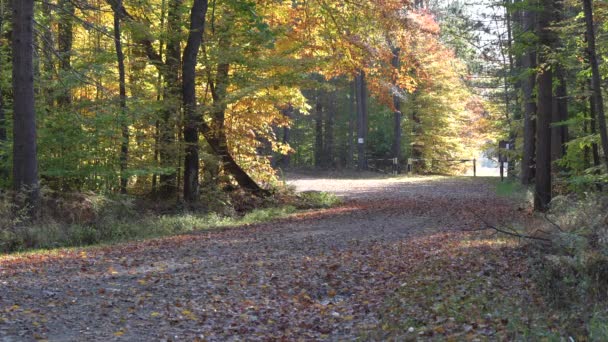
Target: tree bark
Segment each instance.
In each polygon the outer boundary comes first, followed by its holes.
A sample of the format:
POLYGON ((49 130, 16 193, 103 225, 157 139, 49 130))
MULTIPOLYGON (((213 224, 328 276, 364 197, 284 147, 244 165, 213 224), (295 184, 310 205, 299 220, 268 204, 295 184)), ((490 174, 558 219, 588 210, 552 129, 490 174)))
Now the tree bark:
MULTIPOLYGON (((286 145, 290 143, 291 135, 291 131, 290 126, 284 126, 283 129, 283 135, 282 142, 285 146, 286 145)), ((285 169, 289 168, 290 164, 290 154, 284 154, 286 155, 282 155, 281 162, 283 168, 285 169)), ((290 105, 285 109, 283 111, 283 115, 288 118, 293 119, 293 115, 294 109, 292 105, 290 105)))
MULTIPOLYGON (((114 12, 114 37, 119 75, 119 102, 120 116, 119 120, 121 125, 121 134, 122 136, 120 152, 120 193, 125 194, 127 193, 127 188, 128 178, 127 174, 129 147, 129 126, 127 120, 127 107, 125 58, 122 46, 121 21, 120 17, 114 12)), ((122 5, 122 0, 118 0, 119 4, 122 5)))
MULTIPOLYGON (((8 178, 9 174, 6 163, 7 162, 5 152, 6 154, 5 147, 6 149, 7 140, 6 119, 5 115, 3 89, 0 88, 0 178, 4 179, 8 178)), ((2 67, 1 63, 0 67, 2 67)))
MULTIPOLYGON (((597 121, 596 119, 597 115, 596 111, 597 107, 595 103, 595 98, 592 94, 589 98, 589 106, 590 128, 590 133, 593 135, 597 134, 597 121)), ((594 142, 591 148, 593 163, 594 166, 600 166, 600 157, 598 144, 594 142)), ((588 85, 590 92, 592 89, 592 82, 593 81, 589 80, 588 85)))
MULTIPOLYGON (((6 149, 8 140, 7 131, 5 109, 4 94, 4 90, 0 85, 0 179, 9 179, 9 172, 7 162, 7 153, 6 149)), ((2 8, 0 8, 0 36, 4 35, 4 22, 5 18, 6 10, 4 6, 4 2, 1 3, 2 8)), ((0 70, 4 70, 4 64, 3 66, 4 59, 0 59, 0 70)))
POLYGON ((328 93, 326 98, 327 100, 326 113, 324 122, 324 126, 323 153, 324 159, 323 163, 325 167, 332 168, 335 166, 334 163, 334 118, 336 110, 336 90, 328 93))
MULTIPOLYGON (((175 120, 178 115, 180 106, 178 105, 180 96, 179 74, 181 59, 180 39, 178 34, 181 30, 181 10, 182 0, 172 0, 169 4, 166 33, 169 32, 166 48, 166 56, 165 63, 163 67, 163 77, 164 81, 163 96, 165 107, 162 111, 159 129, 159 154, 161 167, 169 170, 174 168, 174 164, 176 152, 175 139, 175 120)), ((176 195, 177 187, 177 172, 165 172, 160 177, 159 194, 166 196, 172 196, 176 195)))
POLYGON ((55 72, 55 68, 53 54, 55 50, 52 24, 54 21, 52 8, 49 0, 44 0, 42 4, 43 17, 40 24, 45 27, 41 35, 41 53, 44 57, 41 70, 42 75, 43 75, 41 87, 43 88, 44 96, 44 101, 46 106, 45 110, 45 114, 51 113, 53 111, 55 104, 55 96, 53 95, 52 82, 55 72))
MULTIPOLYGON (((393 116, 393 126, 394 136, 392 148, 392 153, 394 158, 399 162, 401 158, 401 142, 402 138, 401 123, 402 119, 401 106, 401 100, 398 93, 398 89, 394 89, 393 100, 394 111, 393 116)), ((397 48, 392 50, 393 54, 392 65, 397 71, 400 66, 400 61, 399 56, 400 50, 397 48)), ((397 88, 396 82, 392 85, 397 88)), ((399 172, 398 168, 396 172, 399 172)))
POLYGON ((321 97, 322 96, 318 90, 316 95, 315 114, 315 119, 314 117, 315 125, 315 147, 314 151, 315 161, 315 167, 319 168, 323 166, 323 151, 324 147, 323 138, 323 105, 321 97))
MULTIPOLYGON (((58 25, 58 53, 60 57, 60 61, 59 62, 61 71, 65 74, 71 72, 71 58, 73 46, 73 18, 75 14, 75 6, 71 0, 59 0, 58 6, 61 10, 58 25)), ((58 106, 66 106, 72 104, 71 87, 69 83, 64 90, 63 88, 57 99, 58 106)))
MULTIPOLYGON (((419 171, 424 169, 425 163, 421 160, 423 156, 423 150, 424 146, 418 142, 418 137, 423 136, 422 124, 422 120, 415 106, 411 113, 412 125, 412 146, 411 155, 414 160, 412 164, 413 171, 417 170, 419 171)), ((415 103, 417 91, 415 91, 412 96, 412 102, 415 103)))
POLYGON ((601 141, 605 166, 608 168, 608 135, 604 110, 601 85, 601 76, 599 72, 598 62, 596 50, 595 33, 593 18, 593 7, 592 0, 583 0, 585 19, 588 56, 592 74, 592 94, 595 104, 595 110, 601 141))
MULTIPOLYGON (((160 121, 158 117, 155 121, 154 132, 154 148, 153 157, 155 163, 159 163, 160 149, 160 121)), ((164 91, 163 86, 163 73, 161 69, 157 67, 156 84, 156 101, 160 103, 164 91)), ((166 4, 167 0, 161 0, 160 17, 160 32, 164 32, 165 28, 166 11, 166 4)), ((159 175, 155 172, 152 176, 152 193, 159 193, 158 185, 159 175)), ((159 44, 159 55, 163 55, 165 43, 163 39, 160 39, 159 44)), ((155 57, 148 54, 148 58, 155 57)))
MULTIPOLYGON (((528 185, 534 182, 535 175, 535 148, 536 142, 535 138, 536 134, 536 100, 534 96, 535 73, 531 71, 536 68, 536 53, 530 46, 522 58, 522 67, 527 75, 522 79, 523 111, 523 153, 521 167, 521 184, 528 185)), ((526 11, 524 14, 524 31, 534 31, 535 21, 535 16, 533 11, 526 11)))
POLYGON ((567 89, 565 71, 561 65, 555 66, 555 77, 558 83, 555 89, 555 95, 553 99, 553 108, 551 134, 552 138, 551 147, 551 157, 552 161, 562 158, 565 153, 567 138, 567 126, 558 123, 562 122, 568 119, 568 110, 567 89))
POLYGON ((357 118, 356 97, 357 89, 356 82, 352 81, 350 98, 349 99, 350 108, 348 126, 348 159, 347 165, 350 169, 353 167, 355 150, 355 123, 357 118))
POLYGON ((13 12, 12 43, 13 56, 12 60, 13 70, 13 151, 13 184, 15 192, 22 193, 17 195, 17 205, 29 212, 31 218, 37 218, 39 211, 40 192, 38 174, 35 108, 33 56, 33 30, 34 0, 13 0, 12 5, 13 12))
MULTIPOLYGON (((536 172, 534 206, 534 210, 544 212, 548 209, 551 198, 551 135, 552 101, 553 96, 552 87, 553 72, 549 65, 549 57, 546 52, 538 54, 538 65, 543 66, 539 73, 537 80, 538 93, 537 104, 536 164, 536 172)), ((539 43, 548 48, 552 48, 554 41, 553 35, 550 30, 550 26, 554 4, 554 0, 541 0, 542 11, 539 13, 538 24, 538 29, 539 43)))
POLYGON ((199 200, 199 133, 198 128, 201 122, 200 115, 197 110, 196 97, 196 69, 198 53, 202 42, 205 28, 205 18, 208 7, 208 0, 194 0, 191 11, 190 30, 183 56, 183 69, 182 73, 183 77, 182 92, 185 116, 184 129, 183 133, 186 146, 185 151, 183 192, 184 200, 189 203, 193 203, 199 200))
POLYGON ((356 82, 357 96, 357 119, 358 139, 357 143, 358 159, 358 171, 367 170, 366 146, 367 142, 367 95, 365 77, 365 73, 361 70, 355 78, 356 82))

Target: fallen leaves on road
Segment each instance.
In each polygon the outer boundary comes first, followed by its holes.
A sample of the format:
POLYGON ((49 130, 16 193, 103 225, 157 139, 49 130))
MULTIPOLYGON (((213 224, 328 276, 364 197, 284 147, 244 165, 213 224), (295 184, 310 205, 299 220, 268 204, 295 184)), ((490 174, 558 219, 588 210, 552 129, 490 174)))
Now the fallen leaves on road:
POLYGON ((365 197, 358 194, 339 208, 303 213, 275 222, 240 228, 82 250, 77 249, 0 258, 0 338, 71 340, 243 340, 331 340, 403 338, 410 339, 437 337, 454 339, 471 338, 511 338, 522 332, 512 327, 515 320, 534 325, 537 318, 527 316, 521 305, 539 305, 525 276, 524 254, 512 241, 459 230, 478 227, 480 223, 466 209, 483 205, 491 219, 510 219, 519 214, 508 201, 496 198, 486 183, 446 179, 441 181, 393 184, 398 191, 387 192, 384 183, 379 189, 367 184, 365 197))

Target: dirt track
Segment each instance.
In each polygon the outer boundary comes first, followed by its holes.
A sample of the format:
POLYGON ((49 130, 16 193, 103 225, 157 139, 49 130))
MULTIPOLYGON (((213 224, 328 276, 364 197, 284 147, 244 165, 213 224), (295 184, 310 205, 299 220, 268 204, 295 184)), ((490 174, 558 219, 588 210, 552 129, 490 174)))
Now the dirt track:
POLYGON ((345 204, 337 208, 301 214, 273 223, 86 250, 77 250, 55 255, 25 257, 0 263, 0 339, 9 341, 43 339, 58 341, 96 340, 125 340, 134 341, 199 339, 204 340, 237 340, 314 339, 343 340, 365 336, 379 329, 381 310, 387 297, 401 285, 418 259, 423 260, 436 253, 426 245, 440 246, 450 232, 476 227, 480 224, 469 211, 483 206, 493 208, 492 215, 507 218, 515 213, 510 203, 496 197, 492 186, 482 179, 464 178, 364 179, 324 179, 300 176, 290 182, 299 189, 331 191, 345 198, 345 204))

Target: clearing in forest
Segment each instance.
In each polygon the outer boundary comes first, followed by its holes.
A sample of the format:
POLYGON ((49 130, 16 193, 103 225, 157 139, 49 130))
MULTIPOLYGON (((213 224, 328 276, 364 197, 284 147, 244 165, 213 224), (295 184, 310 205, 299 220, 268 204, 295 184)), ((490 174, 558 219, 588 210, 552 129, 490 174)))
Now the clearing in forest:
POLYGON ((199 233, 113 246, 9 256, 0 258, 0 339, 8 341, 42 339, 58 341, 91 340, 259 340, 296 339, 353 340, 412 339, 515 338, 551 332, 550 313, 538 315, 540 303, 526 275, 525 255, 518 243, 476 229, 484 227, 476 215, 493 222, 520 220, 523 215, 509 199, 496 197, 494 182, 487 179, 435 177, 356 179, 319 178, 300 176, 289 181, 301 191, 318 190, 329 191, 344 197, 344 203, 336 208, 300 213, 278 221, 246 227, 199 233))

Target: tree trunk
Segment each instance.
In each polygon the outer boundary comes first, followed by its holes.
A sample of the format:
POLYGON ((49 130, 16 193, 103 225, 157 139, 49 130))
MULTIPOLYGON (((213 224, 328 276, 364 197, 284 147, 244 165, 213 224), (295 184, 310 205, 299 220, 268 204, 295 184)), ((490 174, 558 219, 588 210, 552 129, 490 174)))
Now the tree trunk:
POLYGON ((592 0, 583 0, 586 28, 587 46, 592 75, 592 96, 594 97, 596 118, 601 139, 601 144, 603 152, 604 162, 605 166, 608 167, 608 135, 604 110, 601 85, 601 77, 599 70, 596 51, 595 32, 593 20, 593 7, 592 0))
POLYGON ((351 87, 351 92, 349 100, 350 108, 348 126, 348 160, 347 165, 349 168, 353 168, 354 159, 355 143, 354 139, 355 135, 355 124, 357 116, 356 103, 356 98, 357 88, 356 83, 357 82, 353 81, 351 87))
MULTIPOLYGON (((155 120, 154 139, 154 150, 153 154, 155 164, 159 162, 160 150, 160 121, 158 118, 155 120)), ((156 101, 159 102, 162 100, 162 96, 164 91, 163 86, 163 73, 161 68, 157 68, 156 83, 156 101)), ((161 6, 160 21, 160 32, 164 32, 165 28, 166 10, 166 4, 167 0, 162 0, 160 6, 161 6)), ((155 172, 152 176, 152 193, 158 193, 158 188, 157 186, 159 177, 158 173, 155 172)), ((165 43, 163 39, 160 39, 159 44, 159 55, 163 56, 165 43)))
MULTIPOLYGON (((283 129, 283 136, 282 143, 287 146, 290 142, 290 138, 291 132, 290 126, 284 126, 283 129)), ((281 163, 283 168, 286 169, 290 166, 290 154, 284 154, 286 155, 282 155, 281 163)), ((283 111, 283 115, 287 117, 288 118, 293 119, 293 114, 294 110, 293 106, 290 105, 283 111)))
MULTIPOLYGON (((71 58, 73 46, 73 21, 75 13, 75 6, 71 0, 59 0, 58 6, 61 10, 60 17, 58 24, 58 53, 60 57, 60 61, 59 62, 61 71, 65 74, 71 72, 71 58)), ((63 88, 57 99, 58 106, 66 106, 72 104, 71 87, 69 83, 64 90, 63 88)))
POLYGON ((178 34, 181 30, 181 10, 182 0, 172 0, 169 4, 166 33, 168 33, 165 64, 162 68, 164 81, 163 98, 165 107, 162 111, 159 129, 159 154, 161 167, 167 170, 160 176, 159 194, 163 196, 172 196, 176 195, 177 187, 177 173, 166 171, 174 168, 174 164, 176 152, 175 139, 175 120, 177 119, 179 108, 180 89, 179 84, 179 75, 181 56, 180 39, 178 34))
MULTIPOLYGON (((7 142, 7 138, 6 121, 4 105, 3 89, 0 88, 0 179, 7 179, 9 175, 6 162, 7 162, 6 157, 5 150, 7 142)), ((0 67, 2 67, 1 63, 0 67)))
MULTIPOLYGON (((534 210, 543 212, 548 209, 551 198, 551 127, 550 127, 552 116, 552 84, 553 72, 549 65, 549 57, 546 52, 538 54, 538 65, 544 66, 539 72, 538 78, 537 119, 536 150, 536 173, 534 206, 534 210)), ((541 0, 542 10, 539 14, 538 27, 539 43, 548 48, 552 48, 554 41, 553 35, 550 30, 550 26, 554 4, 554 0, 541 0)))
POLYGON ((367 142, 367 95, 365 80, 365 73, 361 70, 355 78, 356 82, 357 96, 357 119, 358 139, 357 143, 358 157, 358 169, 359 171, 368 169, 367 168, 366 146, 367 142))
MULTIPOLYGON (((402 117, 401 108, 401 100, 398 93, 398 89, 395 89, 394 88, 393 101, 394 109, 393 120, 393 124, 394 138, 392 148, 392 155, 399 163, 401 158, 401 141, 402 137, 401 124, 402 117)), ((399 57, 400 49, 393 49, 393 54, 392 65, 397 71, 400 66, 400 61, 399 57)), ((397 86, 395 81, 393 85, 396 88, 397 86)))
POLYGON ((41 25, 45 27, 41 35, 41 54, 44 58, 41 70, 43 77, 41 80, 41 86, 44 90, 45 114, 51 113, 55 104, 55 99, 53 95, 52 83, 55 73, 55 68, 54 64, 53 51, 55 51, 54 40, 52 28, 52 24, 54 21, 52 8, 49 0, 44 0, 42 4, 43 18, 41 21, 41 25))
POLYGON ((317 91, 315 110, 315 119, 314 117, 315 125, 315 147, 314 151, 315 159, 315 167, 320 168, 323 164, 323 146, 324 148, 323 139, 323 106, 320 93, 317 91))
POLYGON ((568 119, 568 111, 567 90, 565 72, 562 66, 558 65, 555 69, 555 74, 558 84, 555 88, 555 95, 553 99, 552 127, 551 132, 552 139, 551 144, 551 160, 554 161, 563 157, 565 153, 567 138, 567 126, 562 124, 558 125, 559 122, 562 122, 568 119))
MULTIPOLYGON (((416 170, 421 171, 424 167, 425 163, 421 160, 423 156, 423 146, 418 141, 418 137, 423 136, 422 122, 419 114, 415 106, 411 113, 412 123, 412 148, 411 155, 414 160, 412 164, 412 172, 416 170)), ((412 98, 412 102, 415 103, 417 91, 414 91, 412 98)))
MULTIPOLYGON (((554 67, 555 72, 554 75, 557 82, 554 90, 555 90, 553 102, 554 104, 552 118, 552 126, 551 159, 554 161, 561 158, 565 153, 567 137, 567 126, 558 123, 567 120, 568 116, 568 111, 566 75, 566 70, 559 60, 554 67)), ((563 2, 559 1, 555 1, 555 20, 561 23, 564 23, 564 9, 563 2)), ((563 44, 558 40, 556 40, 556 49, 563 49, 563 44)))
MULTIPOLYGON (((596 119, 597 115, 596 111, 597 107, 595 103, 595 96, 592 94, 589 98, 589 105, 590 127, 590 133, 593 135, 597 134, 597 123, 596 119)), ((599 149, 598 144, 594 142, 592 145, 592 157, 594 166, 600 166, 600 160, 599 149)), ((592 89, 592 82, 590 79, 588 85, 590 92, 592 89)))
MULTIPOLYGON (((119 119, 121 126, 121 132, 122 136, 120 154, 120 193, 125 194, 127 193, 128 176, 126 175, 128 164, 129 142, 129 128, 127 120, 126 87, 125 59, 122 46, 121 23, 120 17, 115 12, 114 17, 114 37, 119 75, 119 109, 120 107, 119 119)), ((118 0, 119 4, 122 4, 122 0, 118 0)))
POLYGON ((14 190, 24 196, 22 201, 18 194, 16 204, 22 208, 26 208, 32 218, 37 218, 40 208, 39 204, 40 194, 38 174, 35 108, 33 59, 33 30, 34 0, 13 0, 12 5, 13 11, 12 44, 13 56, 12 60, 13 66, 13 128, 13 180, 14 190))
MULTIPOLYGON (((6 149, 8 140, 7 131, 5 111, 4 94, 4 89, 0 85, 0 179, 8 179, 9 173, 7 162, 7 153, 6 149)), ((0 36, 4 36, 4 22, 5 18, 6 10, 4 6, 4 1, 0 5, 1 6, 0 11, 0 36)), ((0 70, 4 70, 4 64, 3 66, 4 59, 0 57, 0 70)))
MULTIPOLYGON (((534 94, 535 74, 531 71, 536 68, 536 53, 529 46, 522 59, 522 68, 527 75, 522 79, 523 111, 523 153, 521 167, 521 184, 528 185, 534 181, 535 175, 535 153, 536 119, 535 121, 537 107, 536 106, 536 100, 534 94)), ((527 32, 534 31, 535 16, 533 11, 526 11, 524 14, 524 26, 523 30, 527 32)))
POLYGON ((197 110, 196 99, 196 69, 198 53, 202 42, 205 26, 205 18, 208 7, 208 0, 194 0, 191 11, 191 15, 190 30, 183 57, 183 87, 182 92, 185 115, 184 129, 183 133, 186 146, 185 152, 183 194, 185 202, 192 203, 198 201, 199 195, 199 136, 198 127, 201 121, 200 114, 197 110))
MULTIPOLYGON (((506 7, 505 10, 506 25, 507 31, 507 56, 509 69, 508 70, 508 75, 507 82, 515 73, 515 68, 512 50, 513 34, 513 27, 514 21, 511 13, 508 7, 506 7)), ((509 117, 513 118, 514 120, 518 120, 519 115, 517 107, 519 103, 518 94, 516 91, 513 95, 515 106, 511 108, 511 97, 509 93, 509 88, 508 85, 505 89, 508 112, 512 108, 512 113, 508 113, 509 117)), ((514 146, 517 136, 516 132, 512 124, 509 128, 509 146, 508 150, 514 149, 514 146)), ((514 175, 515 165, 512 158, 509 156, 507 173, 510 178, 514 175)), ((510 0, 506 0, 507 6, 512 4, 510 0)), ((508 122, 511 122, 510 118, 508 122)))
POLYGON ((324 127, 323 151, 324 160, 323 162, 325 167, 333 168, 335 166, 334 163, 334 118, 336 110, 336 98, 337 94, 336 91, 331 91, 333 92, 328 93, 326 99, 327 99, 326 116, 325 114, 324 127))
MULTIPOLYGON (((209 82, 213 100, 213 107, 211 115, 211 124, 209 125, 201 120, 200 128, 207 142, 216 156, 221 160, 224 170, 235 178, 240 187, 260 197, 267 196, 270 194, 267 190, 262 189, 237 163, 232 156, 228 147, 227 138, 225 130, 225 113, 227 106, 226 99, 228 86, 230 82, 229 75, 230 64, 226 63, 220 63, 217 67, 215 82, 209 82)), ((221 48, 228 50, 230 45, 228 38, 221 38, 219 44, 221 48)))
MULTIPOLYGON (((591 150, 589 146, 585 145, 583 148, 583 169, 586 169, 590 167, 590 158, 591 150)), ((585 104, 584 108, 583 117, 583 125, 582 129, 585 136, 589 134, 589 125, 588 121, 589 117, 589 111, 587 106, 585 104)), ((583 85, 583 93, 585 89, 583 85)))

